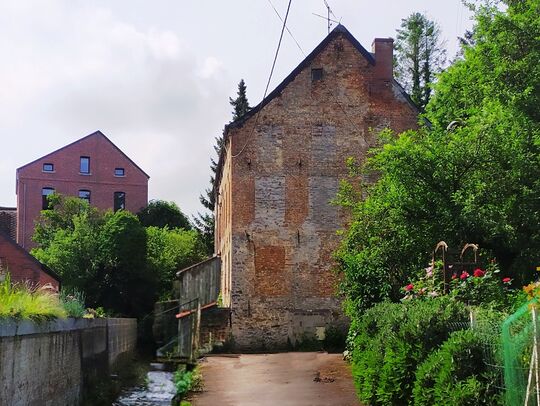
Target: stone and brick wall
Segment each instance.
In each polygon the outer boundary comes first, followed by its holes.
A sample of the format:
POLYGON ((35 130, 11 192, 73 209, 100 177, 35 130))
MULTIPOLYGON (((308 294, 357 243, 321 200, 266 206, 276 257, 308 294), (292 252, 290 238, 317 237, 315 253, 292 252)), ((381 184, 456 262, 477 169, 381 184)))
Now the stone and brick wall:
POLYGON ((340 180, 349 176, 345 160, 353 156, 359 163, 364 160, 370 147, 376 145, 376 131, 388 127, 397 132, 416 127, 417 111, 392 77, 392 41, 387 39, 376 40, 372 57, 361 53, 349 34, 342 30, 329 35, 315 55, 308 57, 308 63, 257 112, 246 119, 227 128, 227 153, 222 156, 222 167, 216 211, 218 221, 216 243, 222 257, 230 256, 230 260, 222 262, 222 289, 232 308, 232 334, 239 349, 284 348, 333 324, 342 325, 347 322, 342 313, 340 300, 335 293, 338 280, 333 271, 332 253, 340 243, 336 232, 347 221, 345 213, 330 203, 337 193, 340 180), (322 80, 312 80, 312 69, 322 69, 322 80), (225 281, 230 281, 231 289, 227 291, 225 281), (229 215, 224 213, 228 207, 233 207, 229 215))
POLYGON ((124 192, 126 209, 135 213, 147 205, 148 197, 148 176, 113 144, 108 138, 98 131, 71 144, 22 167, 17 170, 17 200, 18 214, 17 242, 29 251, 33 246, 32 237, 36 219, 42 209, 42 188, 52 188, 58 193, 70 196, 78 196, 79 190, 87 190, 91 192, 90 203, 101 209, 112 209, 114 205, 114 192, 124 192), (82 156, 90 158, 90 174, 79 173, 80 160, 82 156), (54 172, 43 172, 44 163, 54 164, 54 172), (124 168, 124 176, 115 176, 115 168, 124 168))

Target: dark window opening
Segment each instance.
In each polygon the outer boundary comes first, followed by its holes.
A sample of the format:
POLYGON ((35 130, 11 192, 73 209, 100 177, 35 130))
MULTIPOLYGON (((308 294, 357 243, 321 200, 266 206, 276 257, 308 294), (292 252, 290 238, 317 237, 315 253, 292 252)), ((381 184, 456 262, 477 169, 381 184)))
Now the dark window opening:
POLYGON ((126 193, 124 192, 114 192, 114 212, 118 211, 119 210, 125 210, 125 201, 126 193))
POLYGON ((54 193, 56 189, 48 187, 42 189, 42 210, 46 210, 49 209, 49 205, 48 196, 54 193))
POLYGON ((125 172, 124 168, 115 168, 115 173, 114 171, 115 176, 121 177, 125 176, 125 172))
POLYGON ((54 172, 54 164, 50 163, 44 163, 43 166, 43 172, 54 172))
POLYGON ((91 173, 90 172, 90 159, 91 158, 82 156, 80 159, 80 173, 87 174, 91 173))
POLYGON ((88 201, 89 204, 90 202, 91 192, 88 190, 79 190, 78 195, 80 199, 83 199, 88 201))
POLYGON ((312 81, 315 81, 322 80, 323 76, 323 69, 321 68, 313 68, 311 71, 311 77, 312 81))

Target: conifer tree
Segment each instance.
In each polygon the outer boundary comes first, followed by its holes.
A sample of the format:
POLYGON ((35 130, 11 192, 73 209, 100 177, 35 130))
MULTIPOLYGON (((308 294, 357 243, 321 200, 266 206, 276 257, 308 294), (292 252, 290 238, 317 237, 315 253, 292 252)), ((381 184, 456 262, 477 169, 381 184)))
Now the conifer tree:
MULTIPOLYGON (((211 172, 210 183, 210 187, 205 190, 205 193, 200 195, 199 199, 201 203, 210 213, 198 213, 198 217, 194 218, 194 222, 196 227, 202 235, 209 254, 213 253, 214 247, 214 228, 215 220, 214 216, 215 202, 214 190, 215 178, 218 163, 214 157, 212 157, 210 166, 211 172)), ((238 85, 237 98, 229 98, 229 102, 233 109, 231 122, 235 121, 240 118, 251 109, 248 101, 246 92, 247 88, 243 79, 241 79, 238 85)), ((216 142, 214 148, 218 161, 223 147, 223 135, 214 138, 216 142)))
POLYGON ((438 24, 430 20, 423 14, 417 12, 402 20, 401 28, 397 29, 395 77, 402 83, 412 99, 423 111, 431 96, 431 86, 437 73, 441 71, 446 58, 446 51, 440 36, 440 29, 438 24))

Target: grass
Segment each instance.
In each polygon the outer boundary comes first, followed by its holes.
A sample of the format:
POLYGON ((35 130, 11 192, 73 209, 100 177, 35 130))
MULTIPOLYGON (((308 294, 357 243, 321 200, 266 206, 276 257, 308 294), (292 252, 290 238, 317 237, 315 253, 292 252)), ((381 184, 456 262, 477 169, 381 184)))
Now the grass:
POLYGON ((75 290, 71 291, 62 290, 60 294, 60 301, 67 313, 68 317, 80 318, 86 315, 86 310, 84 305, 85 301, 85 297, 83 293, 79 291, 75 290))
POLYGON ((28 285, 24 284, 12 284, 8 273, 0 283, 0 318, 4 318, 27 319, 36 321, 47 320, 57 318, 65 318, 68 314, 57 296, 42 290, 32 288, 28 285))

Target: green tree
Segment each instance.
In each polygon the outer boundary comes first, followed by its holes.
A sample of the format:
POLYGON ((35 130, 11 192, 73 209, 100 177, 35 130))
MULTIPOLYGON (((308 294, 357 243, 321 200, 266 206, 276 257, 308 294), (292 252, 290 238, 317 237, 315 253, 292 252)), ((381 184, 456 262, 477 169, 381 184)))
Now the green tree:
POLYGON ((445 61, 446 53, 440 37, 440 29, 437 23, 428 19, 425 15, 417 12, 402 20, 401 28, 397 30, 395 75, 409 93, 413 101, 423 110, 431 98, 431 88, 436 74, 440 72, 445 61))
POLYGON ((159 276, 159 286, 158 290, 161 298, 171 297, 172 289, 172 283, 176 277, 176 272, 195 263, 202 261, 206 256, 206 250, 200 234, 194 230, 186 230, 178 229, 170 230, 166 228, 148 227, 146 230, 147 234, 148 264, 154 273, 159 276))
POLYGON ((426 266, 435 242, 444 240, 453 247, 460 247, 466 242, 477 242, 500 262, 503 276, 513 276, 518 283, 530 280, 534 268, 540 261, 540 106, 540 42, 540 0, 519 1, 508 1, 506 11, 486 5, 477 9, 473 43, 465 48, 464 56, 439 76, 434 95, 425 111, 431 126, 394 136, 386 132, 381 135, 381 145, 373 151, 365 166, 359 168, 350 162, 353 177, 342 184, 338 202, 351 210, 352 220, 336 255, 343 278, 343 288, 348 297, 348 308, 351 315, 385 298, 400 299, 400 288, 417 272, 426 266), (376 174, 379 180, 372 184, 357 182, 366 174, 376 174))
POLYGON ((169 202, 162 200, 151 200, 147 206, 136 214, 142 225, 146 227, 152 226, 174 228, 181 228, 187 230, 191 230, 192 226, 189 220, 182 212, 175 202, 169 202))
MULTIPOLYGON (((214 147, 218 162, 212 157, 210 166, 211 172, 210 183, 210 187, 205 190, 205 193, 200 195, 199 199, 201 203, 208 212, 204 213, 198 213, 198 216, 194 218, 195 225, 203 237, 207 250, 208 254, 213 253, 214 247, 214 232, 215 220, 214 216, 215 202, 214 188, 215 184, 215 178, 219 159, 221 155, 223 146, 223 136, 215 137, 216 143, 214 147)), ((238 85, 237 98, 229 98, 229 104, 233 107, 232 116, 232 121, 238 120, 251 109, 248 101, 246 92, 247 88, 243 79, 241 79, 238 85)))

